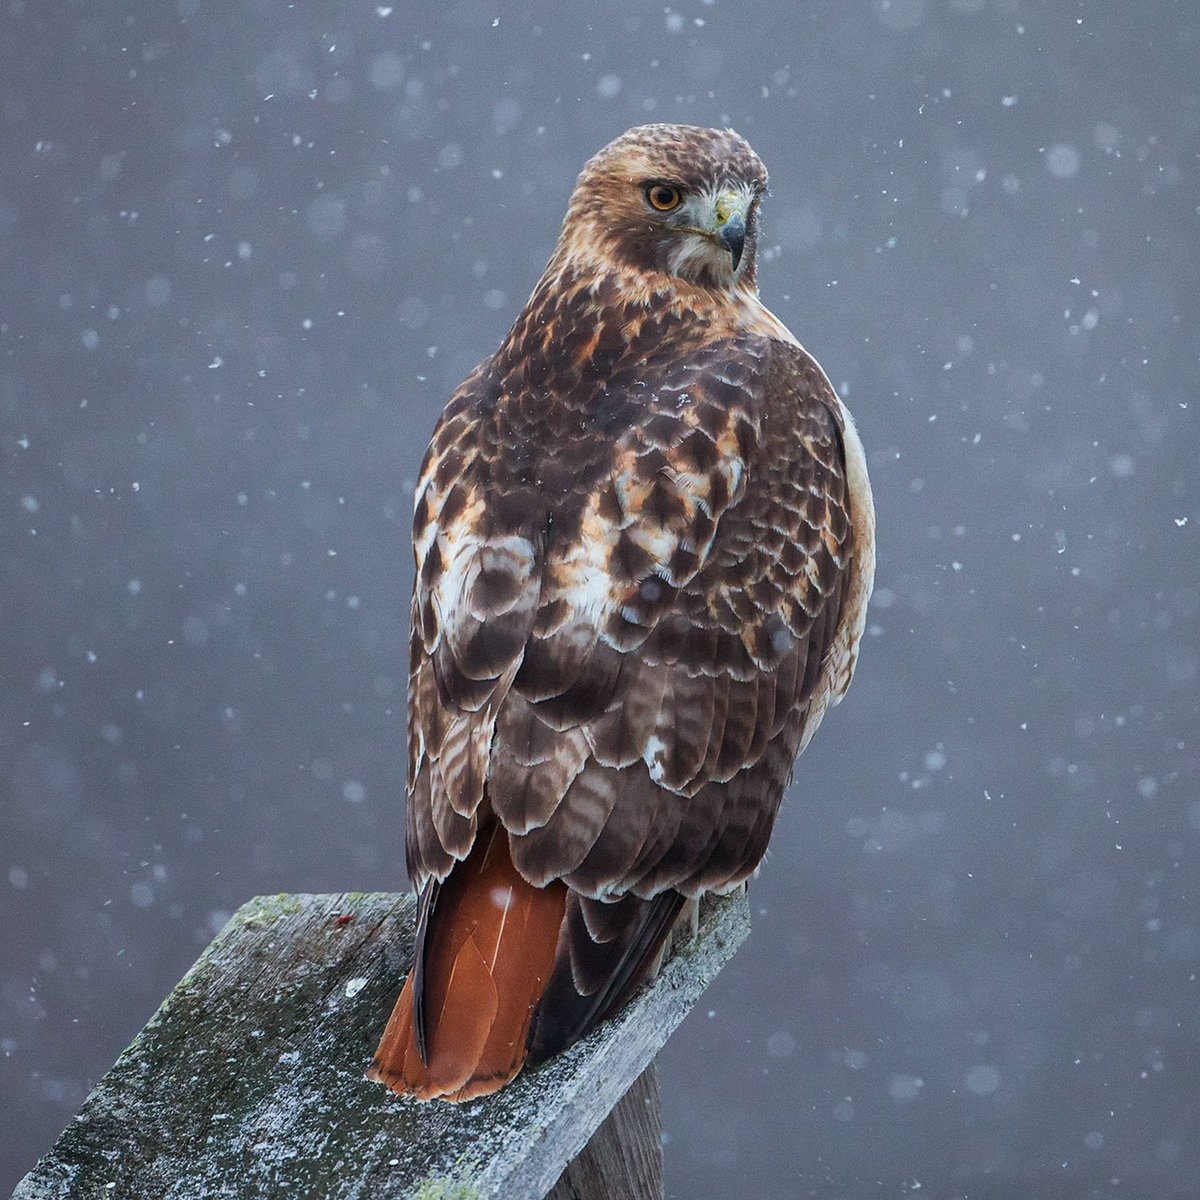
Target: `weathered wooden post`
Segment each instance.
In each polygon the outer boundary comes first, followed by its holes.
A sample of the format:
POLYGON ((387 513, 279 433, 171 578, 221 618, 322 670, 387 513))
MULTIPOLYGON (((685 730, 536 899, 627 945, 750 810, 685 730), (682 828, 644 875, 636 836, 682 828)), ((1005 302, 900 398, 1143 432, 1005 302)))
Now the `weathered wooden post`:
POLYGON ((415 906, 411 896, 352 894, 260 897, 241 907, 90 1096, 53 1148, 17 1187, 13 1200, 197 1200, 201 1197, 362 1200, 651 1200, 662 1195, 656 1053, 748 933, 748 910, 742 894, 704 905, 697 938, 678 945, 655 980, 617 1016, 567 1053, 496 1094, 464 1105, 418 1104, 366 1081, 362 1074, 411 956, 415 906))

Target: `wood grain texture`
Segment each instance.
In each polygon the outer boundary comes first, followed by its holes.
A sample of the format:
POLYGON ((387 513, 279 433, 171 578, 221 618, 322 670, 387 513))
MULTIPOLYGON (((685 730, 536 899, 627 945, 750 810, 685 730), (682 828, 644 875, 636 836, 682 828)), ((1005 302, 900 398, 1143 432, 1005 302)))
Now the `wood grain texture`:
POLYGON ((367 1081, 362 1075, 410 961, 415 919, 413 898, 388 894, 263 896, 241 907, 97 1087, 57 1143, 15 1190, 14 1200, 194 1200, 211 1197, 323 1197, 327 1200, 543 1200, 749 932, 745 898, 738 894, 706 905, 696 939, 679 945, 658 976, 617 1015, 568 1052, 518 1079, 502 1093, 459 1106, 423 1105, 367 1081))
POLYGON ((545 1200, 661 1200, 663 1193, 663 1159, 661 1143, 661 1102, 656 1065, 652 1063, 632 1085, 592 1137, 585 1148, 573 1159, 545 1200))

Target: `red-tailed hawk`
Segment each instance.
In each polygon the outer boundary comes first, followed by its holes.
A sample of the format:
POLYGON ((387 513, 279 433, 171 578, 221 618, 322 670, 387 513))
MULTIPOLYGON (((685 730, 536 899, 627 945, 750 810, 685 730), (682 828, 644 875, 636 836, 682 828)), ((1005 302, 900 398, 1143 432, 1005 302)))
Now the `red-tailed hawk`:
POLYGON ((863 451, 850 418, 819 366, 757 298, 756 242, 767 171, 750 146, 734 132, 661 124, 632 129, 597 154, 580 173, 553 257, 504 343, 458 388, 438 423, 416 487, 408 739, 407 864, 420 898, 415 961, 368 1074, 399 1093, 458 1101, 499 1089, 522 1069, 567 1048, 617 1009, 652 967, 688 900, 742 885, 762 860, 793 762, 853 674, 874 572, 874 513, 863 451))

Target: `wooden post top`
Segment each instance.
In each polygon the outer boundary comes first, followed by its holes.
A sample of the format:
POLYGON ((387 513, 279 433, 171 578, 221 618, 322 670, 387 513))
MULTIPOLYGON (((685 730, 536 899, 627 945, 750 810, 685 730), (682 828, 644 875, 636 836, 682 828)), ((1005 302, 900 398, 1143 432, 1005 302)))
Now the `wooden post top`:
POLYGON ((416 1103, 365 1080, 363 1073, 411 959, 416 902, 409 895, 349 893, 258 897, 239 909, 104 1078, 57 1142, 17 1187, 12 1200, 194 1200, 198 1197, 277 1197, 334 1200, 541 1200, 656 1054, 749 931, 748 907, 741 894, 704 904, 697 938, 676 947, 658 976, 616 1016, 571 1050, 493 1096, 458 1106, 416 1103))

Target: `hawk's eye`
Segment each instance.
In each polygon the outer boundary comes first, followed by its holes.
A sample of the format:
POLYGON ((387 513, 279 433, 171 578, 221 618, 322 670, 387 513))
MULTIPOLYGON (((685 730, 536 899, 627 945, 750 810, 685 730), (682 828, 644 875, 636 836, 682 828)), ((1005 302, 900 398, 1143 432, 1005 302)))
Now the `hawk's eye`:
POLYGON ((682 199, 681 191, 677 188, 666 184, 651 184, 646 188, 645 195, 648 202, 655 210, 662 212, 668 212, 678 207, 682 199))

